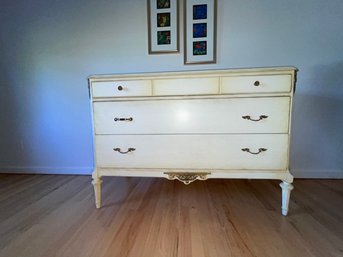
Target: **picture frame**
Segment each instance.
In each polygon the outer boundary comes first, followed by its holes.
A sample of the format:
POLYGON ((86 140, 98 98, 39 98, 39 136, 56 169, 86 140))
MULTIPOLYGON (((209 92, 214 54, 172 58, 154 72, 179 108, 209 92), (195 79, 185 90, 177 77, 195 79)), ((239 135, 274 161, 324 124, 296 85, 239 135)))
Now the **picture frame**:
POLYGON ((148 5, 148 50, 149 54, 158 54, 179 53, 179 0, 147 0, 148 5))
POLYGON ((216 57, 217 17, 217 0, 184 0, 184 64, 199 64, 216 63, 216 57))

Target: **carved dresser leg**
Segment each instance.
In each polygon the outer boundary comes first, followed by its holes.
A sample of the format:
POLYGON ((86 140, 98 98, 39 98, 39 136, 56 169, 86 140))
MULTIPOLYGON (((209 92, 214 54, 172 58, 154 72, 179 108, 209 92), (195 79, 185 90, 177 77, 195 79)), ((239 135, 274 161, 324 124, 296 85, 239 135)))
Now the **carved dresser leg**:
POLYGON ((101 204, 101 185, 102 181, 101 179, 97 177, 93 177, 93 179, 92 183, 94 187, 95 199, 96 208, 100 208, 101 204))
POLYGON ((288 212, 289 201, 290 197, 291 190, 294 188, 292 184, 284 181, 281 184, 280 182, 280 186, 282 189, 282 215, 286 216, 288 212))

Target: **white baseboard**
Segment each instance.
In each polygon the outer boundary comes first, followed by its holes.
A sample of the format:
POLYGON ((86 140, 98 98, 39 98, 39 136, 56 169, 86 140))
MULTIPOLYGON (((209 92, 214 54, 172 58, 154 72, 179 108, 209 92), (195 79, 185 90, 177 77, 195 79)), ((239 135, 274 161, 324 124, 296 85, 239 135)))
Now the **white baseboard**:
POLYGON ((343 179, 343 170, 321 170, 301 169, 291 169, 291 174, 296 178, 318 179, 343 179))
POLYGON ((92 173, 93 167, 0 167, 0 173, 17 174, 61 174, 70 175, 89 175, 92 173))
MULTIPOLYGON (((92 171, 93 171, 93 167, 0 167, 0 173, 19 174, 56 174, 77 175, 91 175, 92 171)), ((343 179, 343 170, 321 170, 299 169, 292 169, 291 174, 296 178, 319 179, 343 179)))

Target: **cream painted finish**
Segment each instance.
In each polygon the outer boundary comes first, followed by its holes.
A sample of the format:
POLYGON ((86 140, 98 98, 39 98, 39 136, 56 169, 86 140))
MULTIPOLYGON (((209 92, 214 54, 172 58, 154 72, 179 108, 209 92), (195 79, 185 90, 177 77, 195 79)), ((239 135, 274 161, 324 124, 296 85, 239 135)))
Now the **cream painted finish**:
POLYGON ((152 89, 150 80, 143 80, 139 81, 114 81, 98 82, 94 82, 94 86, 92 87, 93 93, 93 97, 120 97, 143 96, 148 96, 152 95, 152 89))
POLYGON ((286 92, 290 92, 291 88, 292 76, 290 75, 259 75, 257 76, 230 76, 222 78, 222 86, 221 91, 223 94, 242 93, 257 93, 286 92))
POLYGON ((101 204, 101 176, 142 176, 165 177, 171 179, 179 179, 186 184, 197 179, 218 178, 234 178, 277 179, 282 180, 282 214, 287 216, 289 199, 293 178, 289 171, 290 127, 293 93, 295 86, 296 69, 291 67, 271 68, 201 71, 91 76, 89 80, 94 123, 95 169, 92 175, 97 209, 101 204))
POLYGON ((158 96, 177 95, 198 95, 219 94, 219 77, 214 77, 212 78, 190 78, 168 79, 158 79, 154 80, 154 95, 158 96))
POLYGON ((253 134, 203 135, 194 134, 192 135, 96 135, 97 162, 99 167, 129 168, 176 169, 194 169, 199 170, 224 169, 247 170, 245 169, 275 170, 287 170, 287 164, 286 158, 288 149, 285 145, 287 145, 288 139, 288 134, 267 134, 257 135, 253 134), (267 150, 259 154, 252 154, 241 149, 249 148, 251 152, 258 152, 258 149, 264 148, 267 150), (119 148, 124 152, 133 147, 135 150, 127 154, 122 154, 112 149, 119 148))
POLYGON ((288 115, 283 115, 289 113, 290 101, 290 97, 267 97, 263 98, 235 98, 213 99, 192 99, 152 101, 98 102, 94 103, 94 110, 95 134, 156 134, 209 133, 217 134, 218 133, 288 133, 288 115), (262 114, 268 117, 259 121, 254 121, 242 118, 250 115, 252 119, 258 119, 262 114), (131 120, 122 121, 113 119, 118 118, 133 119, 131 120))

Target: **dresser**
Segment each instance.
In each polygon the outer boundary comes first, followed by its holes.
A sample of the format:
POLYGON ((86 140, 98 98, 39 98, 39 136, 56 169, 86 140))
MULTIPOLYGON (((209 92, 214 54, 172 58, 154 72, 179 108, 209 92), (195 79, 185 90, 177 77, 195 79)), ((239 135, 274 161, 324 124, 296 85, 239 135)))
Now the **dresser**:
POLYGON ((287 215, 293 177, 290 173, 289 168, 290 135, 292 103, 297 70, 293 67, 263 68, 153 73, 104 75, 89 76, 89 88, 93 123, 95 168, 92 174, 96 207, 101 208, 101 185, 103 176, 122 176, 161 177, 182 182, 188 184, 196 180, 204 180, 212 178, 233 179, 270 179, 281 180, 282 198, 281 210, 283 215, 287 215))

